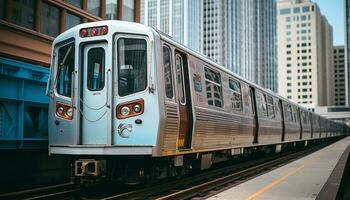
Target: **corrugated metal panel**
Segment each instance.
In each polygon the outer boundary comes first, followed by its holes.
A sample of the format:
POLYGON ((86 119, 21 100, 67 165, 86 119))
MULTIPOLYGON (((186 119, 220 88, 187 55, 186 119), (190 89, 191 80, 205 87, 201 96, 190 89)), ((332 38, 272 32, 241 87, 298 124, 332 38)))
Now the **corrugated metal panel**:
POLYGON ((237 114, 227 113, 223 112, 219 112, 212 110, 201 108, 195 108, 196 118, 196 125, 195 130, 193 147, 197 150, 202 150, 207 148, 230 146, 240 145, 245 144, 252 144, 253 140, 253 123, 251 118, 237 114))
POLYGON ((41 148, 47 148, 47 122, 48 98, 45 94, 45 89, 48 76, 48 68, 19 61, 7 58, 0 57, 0 141, 0 149, 41 148))
POLYGON ((165 153, 170 152, 168 151, 175 152, 176 150, 176 143, 178 134, 179 124, 179 116, 177 106, 176 104, 166 104, 166 124, 164 137, 164 141, 162 149, 163 153, 165 153))

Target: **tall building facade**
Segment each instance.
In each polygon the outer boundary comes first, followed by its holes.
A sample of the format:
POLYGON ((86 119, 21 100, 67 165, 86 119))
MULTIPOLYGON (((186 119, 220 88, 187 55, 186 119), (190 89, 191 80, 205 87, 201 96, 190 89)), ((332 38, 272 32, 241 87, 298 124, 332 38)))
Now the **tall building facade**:
POLYGON ((171 36, 177 41, 207 56, 214 61, 249 80, 277 92, 277 68, 276 45, 275 41, 276 33, 275 0, 236 0, 232 1, 220 0, 141 0, 141 23, 154 27, 171 36))
POLYGON ((346 80, 345 72, 346 74, 345 67, 345 57, 344 46, 337 46, 333 47, 333 52, 334 72, 334 90, 335 94, 334 96, 335 104, 333 105, 340 106, 345 106, 346 104, 346 83, 345 78, 346 80))
POLYGON ((345 16, 345 57, 346 58, 345 60, 346 68, 345 66, 346 75, 346 79, 345 79, 347 87, 346 88, 346 100, 347 106, 350 106, 350 65, 350 4, 349 0, 344 0, 345 16))
POLYGON ((213 60, 245 78, 266 88, 277 91, 277 77, 276 36, 276 12, 274 0, 236 0, 232 1, 220 0, 203 0, 204 15, 203 22, 203 53, 213 60))
POLYGON ((201 47, 201 42, 202 12, 202 0, 141 0, 141 23, 155 28, 167 34, 177 41, 187 46, 196 51, 200 51, 201 47))
POLYGON ((318 5, 309 0, 281 0, 277 2, 277 38, 278 46, 277 50, 278 64, 278 93, 283 96, 297 103, 309 108, 313 108, 317 106, 334 105, 334 74, 332 56, 332 47, 333 41, 332 28, 325 17, 321 14, 318 5))

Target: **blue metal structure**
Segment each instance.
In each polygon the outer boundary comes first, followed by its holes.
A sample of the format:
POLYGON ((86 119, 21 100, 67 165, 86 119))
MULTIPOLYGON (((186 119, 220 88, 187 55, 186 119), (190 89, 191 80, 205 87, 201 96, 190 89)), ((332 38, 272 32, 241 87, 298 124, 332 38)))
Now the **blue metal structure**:
POLYGON ((46 83, 48 79, 49 69, 45 67, 15 60, 3 57, 0 57, 0 149, 40 149, 47 148, 47 137, 48 130, 47 126, 48 98, 45 94, 46 83))

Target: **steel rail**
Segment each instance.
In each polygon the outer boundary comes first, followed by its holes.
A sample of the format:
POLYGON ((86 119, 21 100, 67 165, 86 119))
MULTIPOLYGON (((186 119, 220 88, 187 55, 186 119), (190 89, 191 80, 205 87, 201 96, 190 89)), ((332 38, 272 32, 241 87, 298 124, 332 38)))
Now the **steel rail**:
POLYGON ((61 191, 61 192, 69 190, 75 187, 73 183, 70 182, 68 183, 61 184, 49 186, 36 188, 24 190, 13 192, 8 193, 0 194, 0 199, 29 199, 35 196, 39 196, 47 194, 54 192, 61 191))

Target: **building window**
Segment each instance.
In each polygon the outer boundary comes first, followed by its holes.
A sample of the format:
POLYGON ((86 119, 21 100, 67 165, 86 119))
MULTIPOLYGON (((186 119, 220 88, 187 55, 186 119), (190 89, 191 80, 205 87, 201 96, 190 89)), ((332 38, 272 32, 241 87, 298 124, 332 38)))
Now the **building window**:
POLYGON ((4 19, 5 17, 5 1, 3 0, 1 1, 0 2, 0 19, 4 19))
POLYGON ((81 23, 81 18, 75 15, 68 13, 67 12, 66 19, 66 30, 67 30, 81 23))
POLYGON ((107 0, 106 3, 106 19, 111 20, 116 20, 118 16, 118 1, 116 0, 107 0))
POLYGON ((306 19, 306 15, 302 15, 304 16, 301 16, 301 21, 306 21, 307 17, 306 19))
POLYGON ((221 77, 219 72, 216 72, 206 67, 205 68, 206 89, 207 97, 207 101, 208 105, 212 105, 218 107, 222 107, 223 105, 222 91, 221 82, 221 77))
POLYGON ((123 20, 128 21, 134 21, 134 0, 123 0, 123 20))
POLYGON ((230 88, 232 92, 231 101, 231 108, 234 110, 238 111, 242 111, 242 104, 241 91, 241 87, 239 82, 238 81, 229 79, 229 88, 230 88))
POLYGON ((18 0, 13 0, 12 3, 12 9, 11 22, 18 25, 22 26, 26 28, 34 30, 35 28, 35 13, 36 1, 18 0))
POLYGON ((289 14, 291 13, 291 9, 287 8, 283 9, 280 10, 280 15, 284 15, 289 14))
POLYGON ((98 16, 102 15, 101 14, 101 1, 99 0, 87 0, 87 11, 92 14, 98 16))
POLYGON ((42 8, 41 27, 41 32, 47 35, 53 36, 54 37, 58 35, 60 33, 59 28, 60 30, 60 10, 57 8, 48 4, 44 3, 43 4, 42 8))
POLYGON ((295 7, 294 9, 293 7, 293 12, 296 13, 300 13, 300 7, 295 7))
POLYGON ((290 17, 286 17, 286 22, 290 22, 291 20, 291 18, 290 17))
POLYGON ((310 9, 309 6, 304 6, 302 9, 303 12, 306 13, 304 12, 309 12, 310 9))
POLYGON ((66 0, 69 4, 73 5, 79 8, 82 8, 82 0, 66 0))

